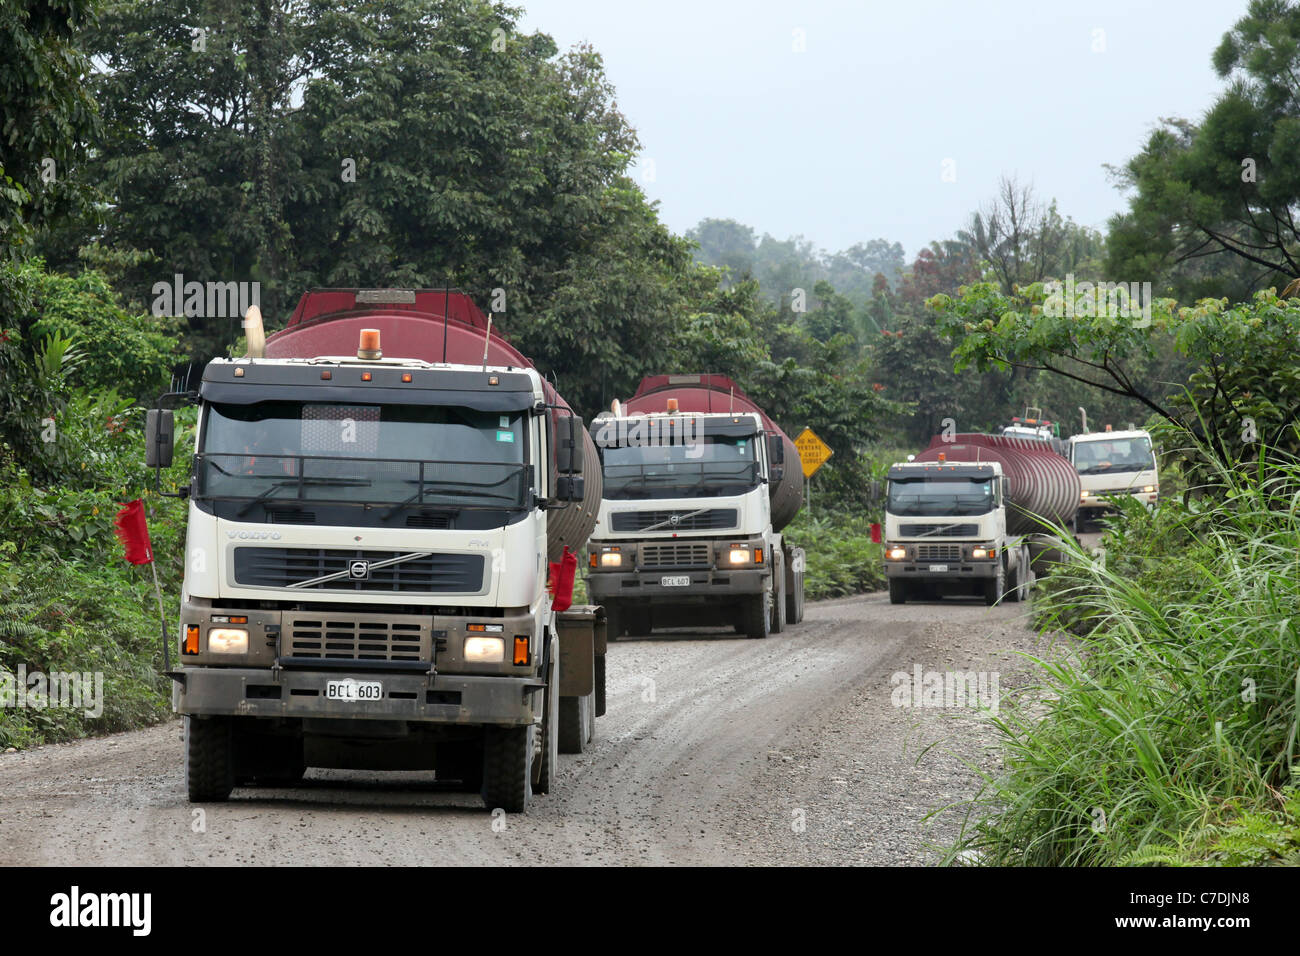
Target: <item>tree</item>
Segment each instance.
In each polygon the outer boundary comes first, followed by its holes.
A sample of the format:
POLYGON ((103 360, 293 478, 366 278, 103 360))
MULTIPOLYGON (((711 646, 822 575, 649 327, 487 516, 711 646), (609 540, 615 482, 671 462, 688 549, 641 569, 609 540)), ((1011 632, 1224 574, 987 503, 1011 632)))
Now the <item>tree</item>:
MULTIPOLYGON (((1300 372, 1294 361, 1294 344, 1300 336, 1300 302, 1279 298, 1274 289, 1257 293, 1251 301, 1230 306, 1225 299, 1206 299, 1183 309, 1167 298, 1153 301, 1148 314, 1126 315, 1088 301, 1096 290, 1078 289, 1075 301, 1062 300, 1062 290, 1038 283, 1010 297, 988 282, 964 288, 959 298, 942 294, 929 301, 943 334, 954 344, 958 368, 1019 368, 1049 373, 1139 403, 1150 416, 1202 440, 1213 454, 1227 463, 1253 459, 1262 446, 1285 456, 1300 453, 1300 372)), ((1197 466, 1197 453, 1187 452, 1188 463, 1197 466)))
POLYGON ((972 215, 967 231, 958 235, 971 245, 1005 293, 1011 293, 1016 286, 1029 284, 1053 275, 1065 275, 1101 252, 1101 236, 1061 217, 1054 201, 1044 204, 1037 198, 1032 186, 1004 176, 1000 180, 996 197, 972 215))
POLYGON ((752 276, 757 239, 752 228, 731 219, 706 218, 686 232, 686 237, 699 245, 695 256, 702 264, 719 267, 727 271, 723 281, 728 284, 735 284, 752 276))
MULTIPOLYGON (((97 125, 96 106, 83 80, 89 61, 77 43, 77 31, 94 20, 98 0, 39 0, 0 5, 0 245, 7 260, 26 253, 32 229, 57 221, 58 217, 86 207, 91 193, 73 171, 97 125)), ((0 285, 0 312, 8 314, 20 306, 21 289, 11 283, 0 285)))
POLYGON ((1176 119, 1164 119, 1139 154, 1114 173, 1121 187, 1131 192, 1128 211, 1111 219, 1111 271, 1129 270, 1165 283, 1176 293, 1243 296, 1266 285, 1281 285, 1300 274, 1300 119, 1300 7, 1288 0, 1252 0, 1246 13, 1225 36, 1213 56, 1214 68, 1229 84, 1199 125, 1176 119))

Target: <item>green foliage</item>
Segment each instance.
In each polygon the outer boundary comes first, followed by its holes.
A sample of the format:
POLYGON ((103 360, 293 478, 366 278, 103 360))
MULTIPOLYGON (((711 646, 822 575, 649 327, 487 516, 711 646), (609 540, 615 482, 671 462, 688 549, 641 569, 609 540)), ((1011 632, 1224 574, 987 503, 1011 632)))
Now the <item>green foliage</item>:
POLYGON ((1243 810, 1239 800, 1229 800, 1213 810, 1215 820, 1180 836, 1177 844, 1153 844, 1127 854, 1121 859, 1120 864, 1130 866, 1201 866, 1232 867, 1269 865, 1300 866, 1300 791, 1295 786, 1281 789, 1275 802, 1281 805, 1264 810, 1243 810))
POLYGON ((1214 473, 1219 490, 1214 499, 1163 502, 1153 515, 1131 508, 1104 539, 1105 561, 1076 551, 1074 564, 1046 583, 1039 608, 1041 625, 1082 635, 1074 647, 1037 661, 1041 680, 1004 702, 994 724, 1001 735, 1005 771, 990 775, 956 850, 976 848, 990 864, 1066 865, 1159 862, 1175 847, 1190 858, 1221 852, 1243 862, 1294 854, 1291 834, 1281 843, 1257 817, 1242 816, 1228 829, 1197 835, 1218 814, 1276 814, 1278 789, 1294 782, 1298 729, 1296 662, 1300 649, 1294 609, 1300 598, 1300 520, 1293 505, 1300 464, 1265 463, 1249 481, 1227 467, 1214 473))
POLYGON ((810 515, 804 510, 783 533, 790 545, 804 548, 806 557, 805 594, 807 600, 820 600, 879 590, 885 586, 881 545, 870 541, 870 516, 824 511, 810 515))
POLYGON ((1188 300, 1210 295, 1243 298, 1258 288, 1283 284, 1300 274, 1296 251, 1300 236, 1294 215, 1300 200, 1300 122, 1296 118, 1295 72, 1300 68, 1300 7, 1288 0, 1252 0, 1247 12, 1224 37, 1214 56, 1214 66, 1228 86, 1198 124, 1176 119, 1162 121, 1142 150, 1118 172, 1121 185, 1130 190, 1130 210, 1111 219, 1111 273, 1143 277, 1188 300))
MULTIPOLYGON (((77 31, 93 20, 99 4, 96 0, 45 0, 0 5, 0 125, 0 255, 7 259, 30 239, 30 228, 49 222, 87 199, 88 193, 72 171, 87 137, 96 131, 96 109, 83 80, 90 67, 76 40, 77 31)), ((0 274, 0 316, 14 306, 11 275, 0 274)))
POLYGON ((131 440, 126 434, 128 425, 143 414, 133 410, 135 398, 156 396, 165 386, 172 342, 151 317, 131 315, 122 310, 101 276, 91 271, 75 278, 45 272, 39 259, 18 266, 0 265, 0 275, 11 275, 28 291, 30 304, 13 318, 15 325, 0 332, 0 465, 25 468, 36 482, 84 488, 143 482, 143 464, 122 457, 131 440))
MULTIPOLYGON (((1180 309, 1169 299, 1156 299, 1148 315, 1126 316, 1082 311, 1089 298, 1080 291, 1074 315, 1069 315, 1060 290, 1038 283, 1009 296, 986 282, 962 288, 958 297, 941 294, 928 301, 942 331, 954 345, 958 368, 1012 367, 1046 372, 1139 404, 1179 433, 1185 432, 1224 462, 1250 460, 1264 444, 1286 455, 1300 451, 1291 429, 1300 414, 1295 398, 1300 381, 1291 358, 1300 328, 1300 305, 1279 298, 1272 289, 1257 293, 1250 302, 1229 307, 1226 300, 1208 299, 1180 309)), ((1200 453, 1181 448, 1182 460, 1194 464, 1200 453)))

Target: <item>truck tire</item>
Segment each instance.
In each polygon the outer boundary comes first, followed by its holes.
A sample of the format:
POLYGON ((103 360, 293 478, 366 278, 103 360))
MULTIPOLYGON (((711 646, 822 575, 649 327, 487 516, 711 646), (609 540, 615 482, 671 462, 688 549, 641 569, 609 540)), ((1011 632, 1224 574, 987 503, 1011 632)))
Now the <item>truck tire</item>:
POLYGON ((786 596, 786 620, 788 624, 797 624, 802 622, 804 614, 804 578, 802 572, 794 572, 794 585, 786 596))
MULTIPOLYGON (((785 628, 785 578, 783 562, 777 558, 777 563, 773 570, 773 599, 770 614, 769 630, 773 635, 783 632, 785 628)), ((780 553, 774 550, 774 554, 780 553)))
POLYGON ((595 694, 593 712, 593 717, 602 716, 606 713, 606 654, 595 655, 595 694))
POLYGON ((550 793, 554 787, 558 765, 559 741, 559 720, 561 700, 559 696, 558 670, 557 661, 553 658, 549 668, 548 685, 544 692, 543 721, 538 731, 541 736, 541 745, 532 765, 531 782, 533 792, 540 794, 550 793))
POLYGON ((1015 569, 1008 569, 1007 576, 1007 589, 1005 595, 1005 600, 1009 602, 1020 602, 1022 591, 1021 582, 1023 571, 1022 566, 1018 565, 1015 569))
POLYGON ((490 810, 501 809, 508 813, 523 813, 527 808, 531 791, 531 767, 535 745, 535 724, 521 727, 486 727, 484 733, 483 778, 481 796, 486 808, 490 810))
POLYGON ((984 580, 984 599, 986 606, 993 606, 998 602, 1005 590, 1006 584, 1006 576, 1005 567, 999 562, 995 578, 984 580))
POLYGON ((188 797, 191 802, 221 802, 227 800, 235 785, 233 724, 229 717, 202 718, 187 714, 185 718, 185 763, 188 797))
POLYGON ((906 581, 898 578, 891 578, 889 581, 889 595, 891 604, 900 605, 906 603, 908 595, 908 586, 906 581))
POLYGON ((741 605, 741 622, 745 635, 751 639, 766 639, 769 634, 770 616, 768 604, 768 593, 764 593, 748 599, 741 605))
POLYGON ((558 748, 560 753, 569 754, 580 754, 586 751, 587 745, 591 739, 591 728, 595 708, 594 693, 578 697, 560 697, 560 704, 558 730, 558 748))

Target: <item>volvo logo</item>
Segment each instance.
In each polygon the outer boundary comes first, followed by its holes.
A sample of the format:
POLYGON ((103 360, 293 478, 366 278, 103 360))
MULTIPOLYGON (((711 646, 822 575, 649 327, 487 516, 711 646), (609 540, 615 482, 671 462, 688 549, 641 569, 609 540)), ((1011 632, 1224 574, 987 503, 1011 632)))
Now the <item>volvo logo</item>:
POLYGON ((229 530, 226 532, 229 539, 260 540, 278 540, 282 537, 280 532, 229 530))
POLYGON ((669 521, 671 525, 675 527, 679 525, 682 517, 678 514, 674 514, 670 516, 669 521))
POLYGON ((370 576, 370 562, 367 560, 350 560, 348 568, 349 578, 356 580, 367 580, 370 576))

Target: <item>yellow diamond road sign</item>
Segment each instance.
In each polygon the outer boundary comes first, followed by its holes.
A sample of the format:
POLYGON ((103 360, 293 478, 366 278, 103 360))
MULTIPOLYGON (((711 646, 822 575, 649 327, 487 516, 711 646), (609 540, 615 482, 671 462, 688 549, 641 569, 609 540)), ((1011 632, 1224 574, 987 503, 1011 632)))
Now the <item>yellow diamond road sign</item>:
POLYGON ((809 478, 832 456, 832 451, 810 428, 805 428, 794 441, 800 457, 804 476, 809 478))

